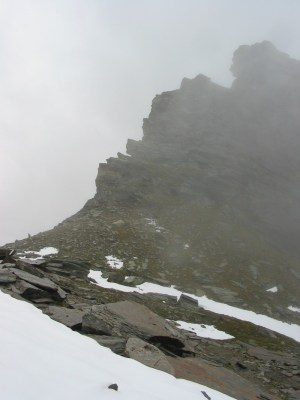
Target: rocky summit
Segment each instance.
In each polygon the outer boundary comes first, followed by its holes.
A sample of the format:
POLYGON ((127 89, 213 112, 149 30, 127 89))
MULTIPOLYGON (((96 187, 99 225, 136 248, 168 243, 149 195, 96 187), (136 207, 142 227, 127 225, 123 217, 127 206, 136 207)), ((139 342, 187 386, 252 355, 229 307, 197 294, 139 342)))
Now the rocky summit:
POLYGON ((300 157, 300 62, 279 51, 268 41, 250 46, 241 46, 235 51, 231 70, 235 78, 230 88, 220 86, 201 74, 192 79, 183 78, 179 89, 162 93, 154 98, 149 117, 144 119, 142 141, 127 140, 127 152, 100 164, 96 181, 96 193, 79 212, 61 223, 53 229, 3 247, 0 280, 2 290, 33 303, 52 318, 92 338, 121 355, 132 358, 179 377, 203 383, 238 399, 300 399, 300 329, 298 341, 257 325, 199 307, 195 296, 201 296, 245 310, 252 311, 280 321, 300 325, 299 301, 300 259, 300 157), (212 325, 235 337, 229 340, 203 338, 179 329, 173 320, 212 325), (149 282, 166 288, 173 285, 183 293, 179 300, 171 295, 153 293, 143 294, 128 289, 149 282), (110 286, 101 287, 88 277, 90 270, 99 271, 110 286), (35 251, 48 246, 58 248, 58 254, 37 258, 35 251))

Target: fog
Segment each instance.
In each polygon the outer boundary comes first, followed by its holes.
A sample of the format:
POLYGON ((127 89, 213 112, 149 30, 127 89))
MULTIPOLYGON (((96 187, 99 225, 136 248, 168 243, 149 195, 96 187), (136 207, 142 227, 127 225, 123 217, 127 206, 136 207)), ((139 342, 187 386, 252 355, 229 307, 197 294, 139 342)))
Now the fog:
POLYGON ((127 138, 139 139, 142 135, 142 119, 149 114, 153 97, 160 92, 178 88, 183 77, 192 78, 202 72, 220 85, 230 86, 233 79, 229 70, 233 52, 240 44, 251 44, 264 40, 272 41, 278 49, 300 60, 300 27, 299 23, 300 5, 298 0, 277 1, 273 0, 214 0, 168 0, 162 1, 124 0, 44 0, 0 0, 0 130, 1 134, 0 151, 0 223, 0 245, 50 228, 80 209, 94 194, 98 163, 125 150, 127 138))

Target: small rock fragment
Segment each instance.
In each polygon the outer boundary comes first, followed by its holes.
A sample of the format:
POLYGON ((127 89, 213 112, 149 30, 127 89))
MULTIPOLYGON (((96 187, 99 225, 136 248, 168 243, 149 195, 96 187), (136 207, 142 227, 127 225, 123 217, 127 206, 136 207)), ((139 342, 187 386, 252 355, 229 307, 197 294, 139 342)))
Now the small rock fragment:
POLYGON ((118 391, 118 385, 116 384, 112 384, 108 386, 108 388, 113 390, 118 391))

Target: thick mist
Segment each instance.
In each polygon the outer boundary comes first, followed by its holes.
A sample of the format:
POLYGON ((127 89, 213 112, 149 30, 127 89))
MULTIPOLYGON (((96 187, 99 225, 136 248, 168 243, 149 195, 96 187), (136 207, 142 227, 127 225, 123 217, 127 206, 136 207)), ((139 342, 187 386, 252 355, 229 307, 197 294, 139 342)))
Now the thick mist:
MULTIPOLYGON (((233 78, 229 70, 232 54, 239 45, 270 40, 277 48, 300 60, 298 15, 300 6, 297 1, 214 1, 166 1, 162 2, 116 1, 40 1, 3 0, 0 4, 0 107, 1 150, 0 157, 0 218, 1 222, 0 243, 13 241, 52 227, 81 208, 94 193, 98 163, 120 151, 124 153, 127 138, 139 139, 142 135, 142 121, 149 113, 152 99, 158 93, 176 88, 184 76, 192 78, 201 72, 224 86, 230 86, 233 78)), ((294 151, 293 146, 287 145, 288 151, 294 151)), ((292 143, 292 137, 286 143, 292 143)), ((297 110, 286 110, 293 113, 297 110)))

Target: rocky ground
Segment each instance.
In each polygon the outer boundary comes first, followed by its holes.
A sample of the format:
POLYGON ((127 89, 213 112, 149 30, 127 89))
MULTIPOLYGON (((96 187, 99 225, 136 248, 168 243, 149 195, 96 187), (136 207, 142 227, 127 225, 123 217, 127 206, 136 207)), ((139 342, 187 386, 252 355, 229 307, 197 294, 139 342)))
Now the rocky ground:
POLYGON ((201 383, 221 391, 238 399, 300 399, 300 348, 297 342, 275 333, 248 323, 200 309, 193 302, 183 298, 178 301, 172 297, 155 294, 122 293, 111 289, 105 289, 96 285, 87 276, 90 269, 100 269, 108 276, 116 271, 105 263, 101 267, 83 261, 51 256, 41 259, 33 259, 37 255, 26 253, 27 258, 20 259, 20 255, 9 255, 9 251, 2 251, 5 257, 0 266, 0 280, 1 290, 17 298, 30 302, 52 318, 108 347, 121 356, 133 358, 151 367, 163 370, 175 376, 201 383), (218 340, 201 338, 190 332, 179 329, 171 320, 183 320, 203 324, 210 324, 236 337, 230 340, 218 340))

